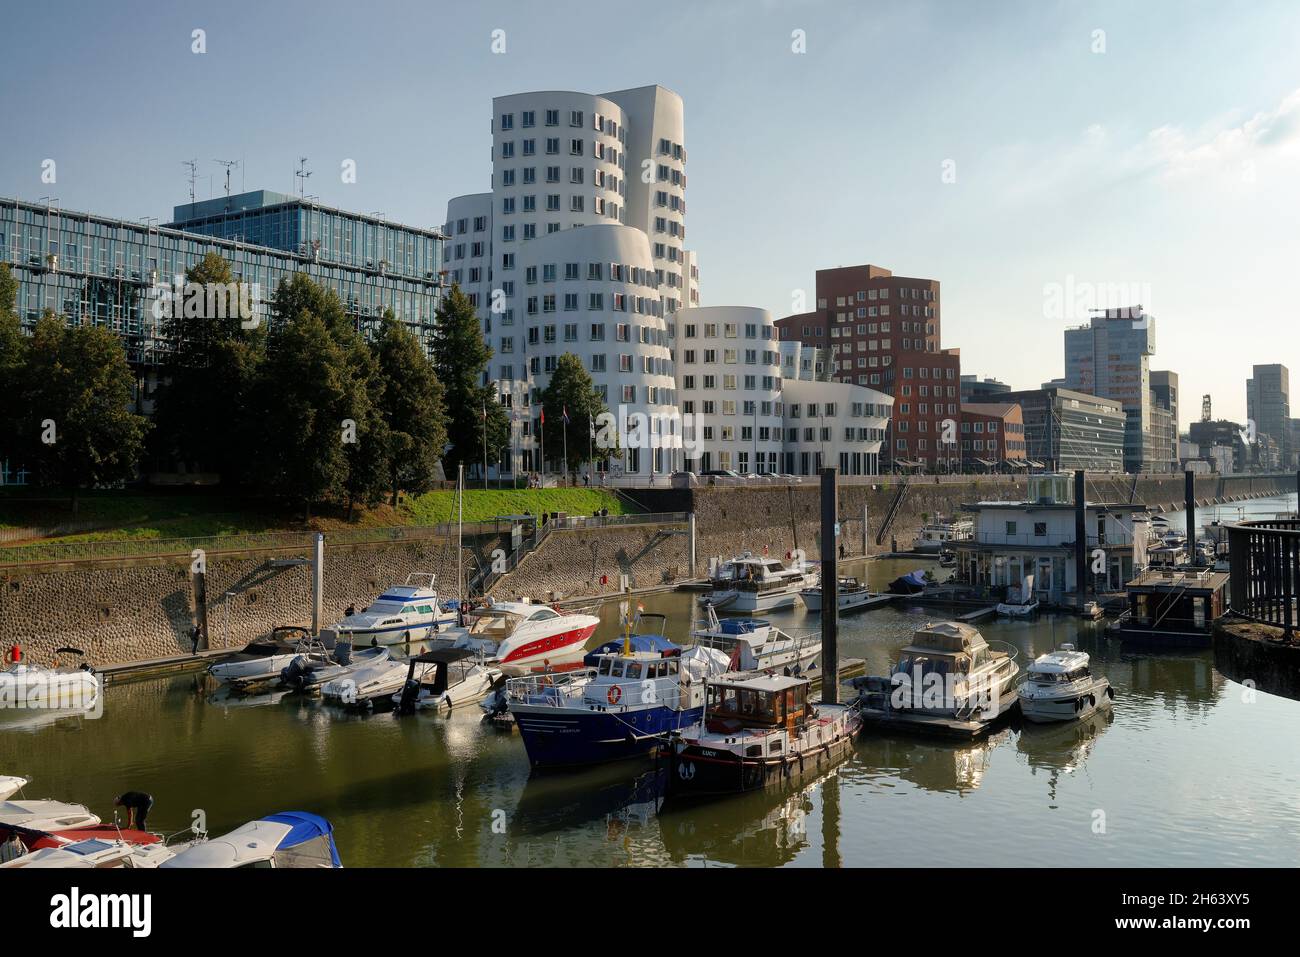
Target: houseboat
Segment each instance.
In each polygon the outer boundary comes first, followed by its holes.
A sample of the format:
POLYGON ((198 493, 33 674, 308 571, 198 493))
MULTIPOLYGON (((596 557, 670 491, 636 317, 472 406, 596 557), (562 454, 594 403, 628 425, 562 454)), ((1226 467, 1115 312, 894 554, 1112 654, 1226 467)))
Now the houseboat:
POLYGON ((915 632, 888 676, 867 676, 853 680, 852 685, 860 691, 864 719, 869 724, 905 730, 970 737, 984 733, 1016 704, 1015 686, 1020 676, 1016 648, 1001 642, 996 649, 972 626, 957 622, 930 623, 915 632))
POLYGON ((858 704, 813 703, 809 699, 810 682, 807 678, 730 672, 708 682, 702 720, 671 735, 662 750, 668 762, 665 786, 667 800, 741 793, 792 784, 828 768, 848 754, 862 723, 858 704))
POLYGON ((734 613, 749 614, 794 607, 800 600, 800 591, 817 583, 817 576, 800 563, 793 567, 787 567, 778 559, 756 556, 746 552, 740 556, 719 564, 710 579, 711 591, 700 599, 704 605, 734 613))
POLYGON ((1126 609, 1108 629, 1111 634, 1126 643, 1151 645, 1208 646, 1212 644, 1213 622, 1227 613, 1229 605, 1228 589, 1230 577, 1228 572, 1188 565, 1149 567, 1126 585, 1126 609))

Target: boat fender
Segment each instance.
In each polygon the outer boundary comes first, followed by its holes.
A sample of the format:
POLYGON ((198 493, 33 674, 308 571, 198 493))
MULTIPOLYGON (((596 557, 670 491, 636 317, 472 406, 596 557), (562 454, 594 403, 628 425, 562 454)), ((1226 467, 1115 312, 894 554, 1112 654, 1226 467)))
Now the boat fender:
POLYGON ((1106 690, 1106 694, 1109 699, 1113 700, 1115 697, 1115 693, 1113 687, 1107 686, 1106 690))
POLYGON ((1095 707, 1096 703, 1095 695, 1089 694, 1087 701, 1089 707, 1095 707))
POLYGON ((622 694, 620 685, 611 685, 607 693, 607 699, 610 705, 616 705, 619 701, 622 694))

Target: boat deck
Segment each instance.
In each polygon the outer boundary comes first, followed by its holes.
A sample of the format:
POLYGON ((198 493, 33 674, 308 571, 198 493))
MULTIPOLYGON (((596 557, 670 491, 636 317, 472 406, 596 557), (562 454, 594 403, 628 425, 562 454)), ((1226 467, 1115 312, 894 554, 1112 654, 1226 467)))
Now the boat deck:
POLYGON ((971 739, 981 736, 1008 719, 1013 709, 1018 708, 1018 697, 1015 690, 1011 689, 1002 695, 997 716, 988 721, 960 720, 939 715, 923 714, 907 710, 865 708, 861 711, 865 727, 898 732, 906 732, 962 739, 971 739))

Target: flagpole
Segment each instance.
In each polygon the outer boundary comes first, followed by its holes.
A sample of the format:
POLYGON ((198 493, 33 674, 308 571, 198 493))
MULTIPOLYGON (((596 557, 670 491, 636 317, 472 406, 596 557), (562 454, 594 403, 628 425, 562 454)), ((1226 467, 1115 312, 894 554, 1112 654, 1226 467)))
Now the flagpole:
POLYGON ((545 468, 544 435, 544 426, 545 418, 543 405, 540 414, 540 438, 539 451, 540 461, 541 487, 545 489, 545 481, 546 477, 545 468))
POLYGON ((562 416, 563 453, 563 470, 567 481, 568 475, 567 450, 567 426, 568 422, 567 415, 567 409, 562 416))
POLYGON ((487 441, 487 422, 486 405, 484 401, 482 409, 483 417, 482 421, 483 441, 483 457, 484 470, 483 474, 484 490, 488 490, 488 464, 487 441))

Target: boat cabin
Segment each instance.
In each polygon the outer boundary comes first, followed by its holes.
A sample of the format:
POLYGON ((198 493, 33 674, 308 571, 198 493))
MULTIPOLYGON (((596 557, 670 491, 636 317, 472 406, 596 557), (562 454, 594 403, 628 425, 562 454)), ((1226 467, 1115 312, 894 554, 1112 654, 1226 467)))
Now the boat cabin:
POLYGON ((916 631, 909 645, 902 649, 893 673, 923 678, 931 673, 943 676, 971 673, 992 664, 995 654, 977 629, 959 622, 943 622, 926 626, 916 631))
POLYGON ((1026 671, 1026 679, 1035 683, 1048 685, 1062 683, 1070 683, 1090 676, 1090 658, 1088 654, 1074 650, 1069 646, 1065 646, 1062 650, 1042 655, 1029 665, 1026 671))
POLYGON ((710 732, 727 734, 746 729, 792 731, 806 719, 808 710, 807 695, 810 685, 809 680, 778 675, 751 676, 744 673, 730 673, 708 683, 705 708, 705 728, 710 732))

